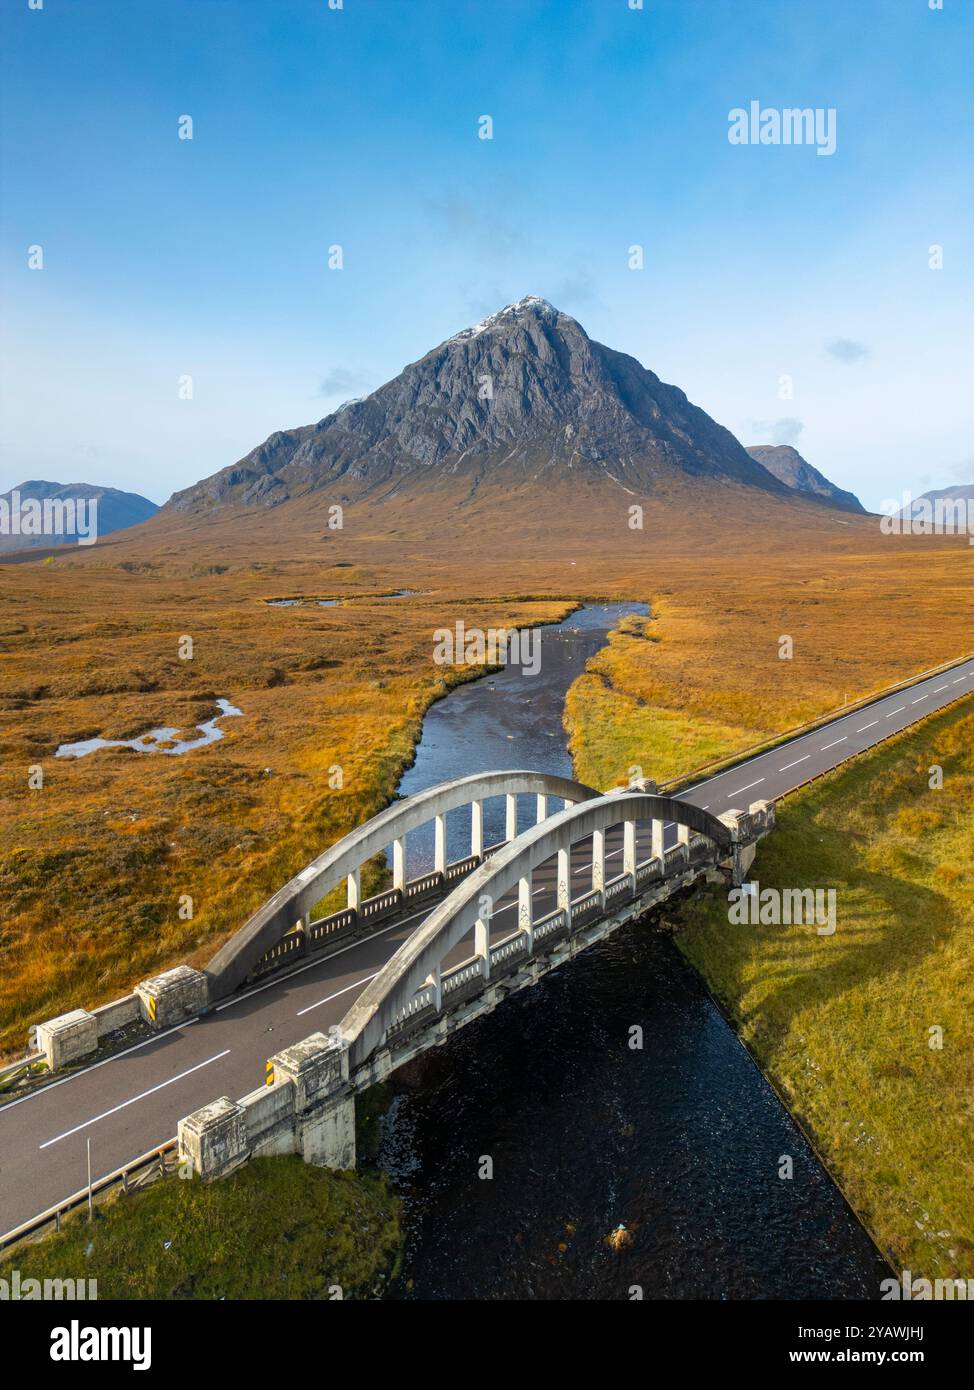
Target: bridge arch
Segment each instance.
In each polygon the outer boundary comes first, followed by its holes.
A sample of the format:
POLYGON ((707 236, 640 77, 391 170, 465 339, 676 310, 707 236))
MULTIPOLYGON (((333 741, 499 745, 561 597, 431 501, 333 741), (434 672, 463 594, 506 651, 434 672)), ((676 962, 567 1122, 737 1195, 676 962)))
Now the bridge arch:
POLYGON ((516 797, 521 794, 536 795, 540 822, 547 813, 547 798, 558 798, 572 804, 599 797, 599 792, 569 778, 527 770, 504 770, 474 774, 443 783, 395 802, 322 853, 265 902, 216 953, 207 966, 211 998, 224 997, 244 982, 261 960, 296 925, 306 920, 313 906, 345 879, 349 883, 349 909, 359 908, 359 869, 368 859, 391 845, 395 847, 395 888, 405 887, 405 835, 435 820, 437 868, 445 871, 445 816, 455 808, 473 806, 472 861, 479 861, 484 855, 482 808, 484 800, 503 795, 507 798, 507 840, 516 834, 516 797))
POLYGON ((440 1004, 441 961, 473 930, 479 939, 477 950, 489 974, 489 924, 482 919, 482 898, 496 901, 517 885, 519 894, 519 931, 532 933, 530 880, 533 869, 558 854, 557 911, 571 916, 570 850, 573 843, 593 836, 593 885, 601 895, 600 911, 616 885, 605 885, 604 832, 621 823, 624 827, 624 871, 636 889, 636 822, 653 822, 653 856, 665 856, 662 829, 667 822, 677 825, 679 842, 688 846, 691 833, 699 834, 730 854, 738 837, 733 825, 692 804, 672 798, 632 791, 600 796, 560 812, 519 835, 481 865, 430 912, 357 999, 339 1027, 348 1050, 351 1070, 363 1064, 382 1043, 387 1033, 408 1009, 417 991, 432 981, 432 991, 440 1004))

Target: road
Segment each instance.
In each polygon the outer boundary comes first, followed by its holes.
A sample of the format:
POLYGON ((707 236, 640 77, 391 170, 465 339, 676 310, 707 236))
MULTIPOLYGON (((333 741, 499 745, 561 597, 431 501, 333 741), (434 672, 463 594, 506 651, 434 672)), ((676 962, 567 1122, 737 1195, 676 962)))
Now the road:
MULTIPOLYGON (((0 1108, 0 1234, 10 1230, 82 1188, 87 1181, 86 1142, 90 1137, 94 1180, 173 1137, 179 1119, 223 1094, 238 1098, 263 1083, 265 1059, 302 1038, 340 1021, 354 1000, 430 908, 378 929, 372 936, 222 1003, 205 1018, 194 1020, 0 1108)), ((974 690, 974 660, 915 684, 690 787, 679 796, 718 814, 760 799, 774 800, 974 690)), ((585 892, 590 881, 590 841, 572 847, 572 896, 585 892)), ((552 862, 534 873, 538 916, 554 907, 552 862)), ((514 903, 502 901, 493 921, 492 939, 499 940, 515 928, 514 903)), ((607 836, 607 856, 610 860, 622 854, 620 834, 607 836)), ((450 962, 471 953, 462 944, 450 962)), ((648 855, 648 846, 640 839, 640 858, 648 855)))

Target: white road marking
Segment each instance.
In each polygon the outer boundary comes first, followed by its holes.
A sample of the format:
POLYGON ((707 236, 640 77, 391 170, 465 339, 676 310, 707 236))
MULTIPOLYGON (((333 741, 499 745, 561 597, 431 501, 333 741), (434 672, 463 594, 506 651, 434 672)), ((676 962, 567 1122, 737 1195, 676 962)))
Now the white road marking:
POLYGON ((779 773, 790 769, 809 759, 812 756, 810 755, 805 755, 801 758, 783 767, 778 769, 779 773))
POLYGON ((886 719, 893 717, 897 714, 905 711, 906 707, 898 707, 896 710, 892 711, 885 716, 886 719))
POLYGON ((94 1124, 192 1074, 229 1054, 229 1048, 165 1081, 74 1127, 68 1131, 39 1145, 39 1149, 42 1150, 94 1124))
POLYGON ((913 706, 927 699, 929 695, 924 695, 911 702, 913 706))
POLYGON ((967 678, 966 676, 962 676, 952 682, 952 684, 962 683, 960 682, 967 678))
POLYGON ((51 1082, 24 1096, 0 1106, 0 1113, 40 1097, 57 1088, 123 1057, 153 1042, 159 1041, 200 1021, 199 1017, 195 1017, 164 1031, 153 1035, 127 1048, 85 1068, 62 1078, 58 1081, 51 1082))
POLYGON ((854 732, 859 733, 866 731, 871 728, 877 725, 879 721, 875 720, 870 723, 854 732))
POLYGON ((326 1003, 330 1002, 351 990, 359 988, 376 978, 378 971, 318 1001, 314 1004, 305 1007, 296 1014, 296 1017, 300 1017, 309 1012, 326 1003))
POLYGON ((948 685, 946 684, 942 686, 935 688, 933 693, 939 693, 944 690, 948 689, 948 685))
POLYGON ((730 793, 731 797, 737 796, 750 789, 762 783, 767 779, 762 778, 730 793))
POLYGON ((843 736, 843 737, 829 744, 822 747, 819 751, 827 751, 830 749, 847 740, 847 736, 843 736))

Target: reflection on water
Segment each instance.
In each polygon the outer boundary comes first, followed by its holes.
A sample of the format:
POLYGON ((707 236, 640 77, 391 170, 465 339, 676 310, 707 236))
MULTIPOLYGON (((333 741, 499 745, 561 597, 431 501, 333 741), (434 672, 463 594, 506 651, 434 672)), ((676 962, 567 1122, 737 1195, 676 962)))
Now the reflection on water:
MULTIPOLYGON (((637 1285, 645 1298, 875 1298, 887 1268, 804 1140, 669 937, 646 922, 629 926, 457 1034, 396 1078, 397 1096, 385 1119, 380 1162, 393 1174, 405 1198, 406 1255, 396 1295, 401 1298, 630 1298, 637 1285), (793 1160, 793 1177, 779 1177, 784 1154, 793 1160), (635 1025, 642 1029, 642 1048, 630 1047, 635 1025), (621 1226, 626 1229, 614 1248, 606 1239, 621 1226), (489 1157, 493 1177, 480 1176, 489 1157)), ((403 795, 482 769, 525 768, 572 775, 561 721, 565 692, 624 612, 646 610, 635 605, 592 606, 543 631, 541 671, 534 678, 513 667, 460 687, 428 711, 414 765, 400 783, 403 795)), ((432 864, 432 833, 409 838, 410 875, 432 864)), ((449 858, 467 854, 469 816, 448 819, 449 858)), ((486 806, 486 842, 503 838, 501 802, 486 806)))
POLYGON ((218 726, 219 720, 226 716, 240 716, 244 713, 222 697, 216 701, 221 713, 210 720, 196 725, 201 737, 175 741, 175 735, 180 731, 175 727, 158 727, 137 738, 129 740, 110 740, 94 738, 73 743, 61 744, 56 751, 55 757, 83 757, 101 748, 128 747, 140 752, 161 753, 171 755, 180 755, 202 747, 223 738, 223 732, 218 726))

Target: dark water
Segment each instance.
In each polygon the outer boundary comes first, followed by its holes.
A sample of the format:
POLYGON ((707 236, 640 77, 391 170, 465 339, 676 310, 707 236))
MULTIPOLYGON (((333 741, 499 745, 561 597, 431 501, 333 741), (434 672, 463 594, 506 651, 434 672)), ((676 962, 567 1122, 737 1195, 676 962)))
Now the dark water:
MULTIPOLYGON (((628 1299, 637 1285, 645 1298, 843 1298, 876 1296, 886 1267, 801 1136, 670 939, 647 922, 631 926, 519 994, 401 1074, 385 1126, 380 1161, 395 1177, 405 1200, 406 1253, 398 1297, 450 1299, 478 1298, 628 1299), (792 1156, 793 1178, 778 1177, 783 1155, 792 1156), (617 1249, 605 1239, 622 1225, 626 1230, 617 1249), (629 1046, 634 1026, 642 1028, 642 1049, 629 1046), (493 1177, 478 1176, 488 1158, 493 1177)), ((541 674, 531 678, 512 670, 461 688, 430 711, 415 764, 402 784, 405 793, 484 767, 521 766, 571 773, 560 722, 564 692, 623 610, 590 608, 545 633, 541 674)))

